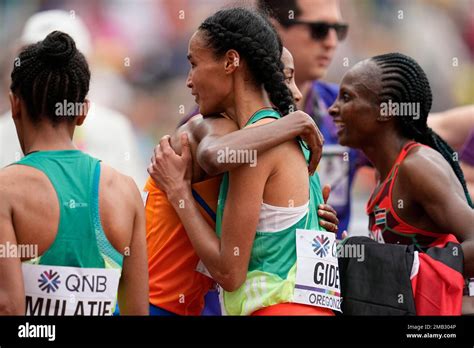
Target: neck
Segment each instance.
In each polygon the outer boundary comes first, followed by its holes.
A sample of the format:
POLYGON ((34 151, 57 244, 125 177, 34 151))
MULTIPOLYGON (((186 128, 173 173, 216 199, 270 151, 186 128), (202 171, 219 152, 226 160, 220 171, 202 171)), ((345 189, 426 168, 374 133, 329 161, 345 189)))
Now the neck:
POLYGON ((398 134, 392 131, 385 133, 379 133, 378 136, 374 137, 371 143, 360 148, 373 164, 377 171, 379 181, 383 181, 389 174, 395 162, 403 147, 409 139, 402 137, 398 134))
POLYGON ((254 113, 263 108, 270 108, 272 107, 263 87, 250 87, 246 85, 239 86, 235 85, 233 101, 230 106, 225 111, 239 126, 239 128, 243 128, 254 113))
POLYGON ((301 93, 303 97, 296 105, 299 110, 303 110, 304 112, 304 107, 309 93, 311 88, 311 81, 304 81, 300 83, 297 83, 297 86, 301 93))
POLYGON ((23 138, 23 152, 26 154, 36 151, 61 150, 76 150, 76 147, 72 141, 72 137, 74 132, 74 127, 69 125, 59 125, 55 128, 50 124, 46 122, 43 122, 37 126, 29 125, 25 127, 25 135, 23 138))

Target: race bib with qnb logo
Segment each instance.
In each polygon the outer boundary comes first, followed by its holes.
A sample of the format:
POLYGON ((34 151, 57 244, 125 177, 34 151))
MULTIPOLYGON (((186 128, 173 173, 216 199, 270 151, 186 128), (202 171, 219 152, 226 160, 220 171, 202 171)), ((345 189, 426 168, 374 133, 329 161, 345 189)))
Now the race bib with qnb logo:
POLYGON ((45 316, 53 315, 58 316, 66 315, 101 316, 112 315, 115 309, 117 294, 121 271, 116 269, 83 268, 26 264, 22 264, 26 300, 26 315, 45 316))
POLYGON ((329 184, 331 187, 331 193, 327 203, 336 206, 344 206, 348 203, 349 191, 349 171, 350 167, 349 158, 349 154, 350 148, 338 145, 325 145, 323 149, 323 153, 317 170, 322 186, 329 184))
POLYGON ((298 303, 320 307, 324 307, 341 312, 340 282, 337 255, 337 245, 335 234, 331 232, 296 229, 297 259, 296 278, 293 301, 298 303))

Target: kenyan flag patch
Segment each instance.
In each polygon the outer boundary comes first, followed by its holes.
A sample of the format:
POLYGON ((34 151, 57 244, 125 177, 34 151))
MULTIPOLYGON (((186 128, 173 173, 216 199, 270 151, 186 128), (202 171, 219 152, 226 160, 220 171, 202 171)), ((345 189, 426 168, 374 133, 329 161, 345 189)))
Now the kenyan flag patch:
POLYGON ((375 210, 375 225, 385 225, 386 221, 386 209, 384 208, 379 209, 375 210))

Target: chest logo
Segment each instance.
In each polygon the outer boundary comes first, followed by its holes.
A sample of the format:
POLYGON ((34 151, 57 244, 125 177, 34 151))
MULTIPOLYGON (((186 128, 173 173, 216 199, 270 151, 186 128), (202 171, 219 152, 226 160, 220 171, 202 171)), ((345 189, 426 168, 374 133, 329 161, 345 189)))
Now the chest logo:
POLYGON ((330 243, 329 238, 324 236, 325 235, 319 235, 314 238, 312 244, 313 250, 316 255, 316 256, 325 257, 328 253, 330 245, 330 243))
POLYGON ((42 291, 46 291, 47 293, 54 292, 59 288, 59 284, 61 283, 59 274, 58 273, 51 270, 47 271, 45 271, 41 274, 39 279, 38 280, 39 283, 39 287, 42 291))

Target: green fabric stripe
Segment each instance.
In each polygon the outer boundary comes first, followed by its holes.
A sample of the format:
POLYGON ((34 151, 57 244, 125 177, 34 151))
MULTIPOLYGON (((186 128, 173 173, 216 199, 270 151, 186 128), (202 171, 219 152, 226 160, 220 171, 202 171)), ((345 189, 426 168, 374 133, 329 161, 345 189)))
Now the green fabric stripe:
POLYGON ((92 206, 91 213, 98 246, 100 251, 102 255, 108 257, 106 264, 109 265, 113 265, 113 268, 122 268, 123 264, 123 260, 124 256, 117 251, 111 244, 107 238, 103 229, 100 218, 99 201, 99 194, 101 167, 100 162, 97 162, 94 171, 93 181, 92 188, 92 206))
POLYGON ((276 110, 268 108, 266 108, 258 111, 248 120, 245 126, 245 127, 252 124, 257 122, 265 118, 272 118, 277 119, 281 118, 281 115, 276 110))

